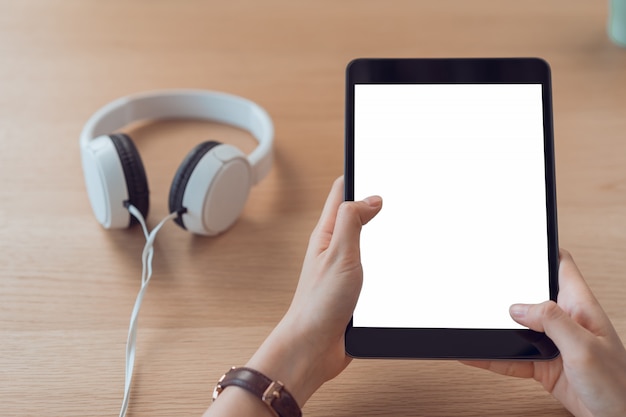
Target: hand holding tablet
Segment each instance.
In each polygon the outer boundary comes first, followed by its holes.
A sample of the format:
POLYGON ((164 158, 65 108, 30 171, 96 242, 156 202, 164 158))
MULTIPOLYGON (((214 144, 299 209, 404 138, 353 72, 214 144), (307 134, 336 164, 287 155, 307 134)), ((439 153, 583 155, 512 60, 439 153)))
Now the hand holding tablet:
MULTIPOLYGON (((377 198, 342 203, 343 181, 336 181, 329 195, 318 223, 310 238, 297 290, 288 312, 246 365, 284 383, 285 387, 302 406, 319 386, 340 373, 351 362, 344 349, 344 331, 356 304, 363 277, 359 259, 359 239, 361 231, 365 232, 386 209, 377 198)), ((536 379, 549 392, 577 417, 624 415, 626 411, 626 351, 606 314, 587 286, 569 254, 563 252, 560 260, 559 279, 561 286, 558 305, 552 301, 526 306, 523 315, 516 315, 517 321, 538 331, 547 331, 561 349, 562 355, 551 361, 465 361, 473 365, 507 375, 536 379)), ((227 388, 204 416, 230 416, 235 409, 239 415, 257 416, 267 405, 243 390, 227 388)), ((376 389, 376 377, 372 376, 372 390, 376 389)), ((418 385, 420 377, 419 371, 415 376, 418 385)), ((534 401, 529 398, 521 403, 534 401)))
POLYGON ((512 307, 511 313, 517 321, 537 331, 544 331, 554 340, 562 354, 553 361, 464 361, 464 363, 505 375, 526 378, 534 378, 575 416, 626 416, 626 351, 619 337, 606 314, 586 283, 570 254, 561 250, 560 255, 559 280, 560 287, 558 304, 551 301, 533 305, 517 305, 512 307))

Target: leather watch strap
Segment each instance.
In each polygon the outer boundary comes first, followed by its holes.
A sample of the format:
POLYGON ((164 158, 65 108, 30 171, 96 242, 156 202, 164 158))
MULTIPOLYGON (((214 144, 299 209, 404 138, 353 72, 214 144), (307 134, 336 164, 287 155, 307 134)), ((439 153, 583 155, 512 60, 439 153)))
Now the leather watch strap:
POLYGON ((248 391, 266 403, 276 416, 283 417, 301 417, 302 415, 300 408, 293 396, 285 389, 283 384, 279 380, 274 381, 261 373, 253 369, 244 367, 233 367, 220 378, 213 392, 213 400, 215 400, 224 389, 229 386, 237 386, 248 391))

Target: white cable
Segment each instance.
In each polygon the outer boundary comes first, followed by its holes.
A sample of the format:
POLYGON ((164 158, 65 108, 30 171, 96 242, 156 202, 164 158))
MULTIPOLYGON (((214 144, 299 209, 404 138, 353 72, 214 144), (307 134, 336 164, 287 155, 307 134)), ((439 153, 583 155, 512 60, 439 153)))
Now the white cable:
POLYGON ((154 251, 154 242, 158 232, 166 222, 176 217, 178 213, 174 212, 165 217, 150 233, 148 231, 144 217, 137 208, 130 204, 127 207, 131 214, 138 220, 141 225, 146 241, 142 254, 142 276, 141 287, 136 299, 131 316, 126 347, 126 357, 125 378, 124 397, 120 413, 120 417, 125 417, 128 406, 133 373, 136 348, 137 322, 139 311, 152 274, 152 263, 154 251))

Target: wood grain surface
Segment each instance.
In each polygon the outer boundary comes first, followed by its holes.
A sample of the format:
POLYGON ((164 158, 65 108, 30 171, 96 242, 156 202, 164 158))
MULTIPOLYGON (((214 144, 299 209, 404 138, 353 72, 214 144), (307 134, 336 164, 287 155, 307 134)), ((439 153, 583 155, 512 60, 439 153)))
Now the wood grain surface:
MULTIPOLYGON (((200 415, 209 404, 213 383, 230 366, 244 363, 284 313, 296 285, 307 241, 333 179, 343 172, 344 68, 355 57, 433 57, 540 56, 552 64, 560 245, 570 250, 622 336, 626 338, 626 50, 611 44, 606 35, 607 2, 458 0, 338 1, 237 0, 221 1, 28 0, 0 2, 0 416, 112 416, 120 412, 124 377, 124 348, 130 311, 140 283, 142 236, 139 230, 105 231, 96 223, 88 203, 80 165, 78 138, 82 125, 95 109, 119 96, 146 90, 175 87, 212 89, 242 95, 260 103, 272 115, 276 130, 275 164, 269 177, 253 190, 242 217, 228 233, 216 238, 194 237, 169 223, 157 238, 153 280, 140 315, 136 372, 129 416, 200 415)), ((305 416, 567 416, 567 412, 534 381, 505 378, 449 361, 401 361, 355 360, 341 376, 325 385, 304 407, 305 416)), ((150 226, 166 214, 170 181, 183 156, 198 142, 212 138, 252 150, 254 140, 238 130, 200 122, 164 121, 130 128, 146 164, 151 190, 150 226)))

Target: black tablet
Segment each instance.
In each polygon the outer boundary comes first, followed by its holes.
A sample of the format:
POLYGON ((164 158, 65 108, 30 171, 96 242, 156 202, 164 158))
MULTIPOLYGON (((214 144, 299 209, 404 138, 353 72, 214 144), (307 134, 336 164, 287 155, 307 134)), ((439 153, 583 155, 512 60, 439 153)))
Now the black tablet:
POLYGON ((361 254, 364 276, 362 291, 346 334, 346 351, 353 357, 507 359, 550 359, 559 353, 547 335, 526 329, 509 318, 509 306, 514 303, 537 303, 556 298, 558 290, 558 253, 550 69, 544 60, 532 58, 490 59, 356 59, 347 67, 345 169, 345 200, 354 200, 375 194, 383 196, 383 209, 361 232, 361 254))

